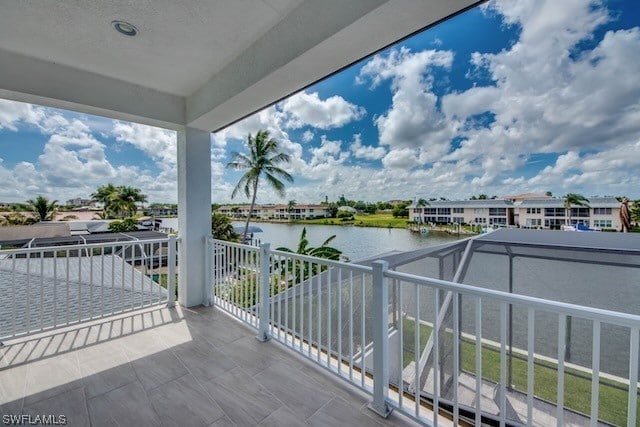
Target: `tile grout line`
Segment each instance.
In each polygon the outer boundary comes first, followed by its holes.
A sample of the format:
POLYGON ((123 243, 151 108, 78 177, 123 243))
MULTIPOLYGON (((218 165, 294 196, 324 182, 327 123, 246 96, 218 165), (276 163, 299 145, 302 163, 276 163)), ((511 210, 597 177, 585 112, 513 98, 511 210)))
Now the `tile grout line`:
MULTIPOLYGON (((201 382, 197 375, 194 374, 179 356, 173 347, 169 348, 175 358, 176 357, 186 370, 188 372, 183 376, 191 375, 195 380, 201 390, 208 396, 211 401, 215 402, 217 406, 221 409, 223 415, 217 419, 213 421, 210 425, 225 417, 233 422, 230 416, 225 412, 223 407, 220 404, 208 391, 201 382)), ((207 341, 208 340, 202 339, 210 345, 215 349, 218 349, 214 345, 207 341)), ((180 321, 185 321, 186 323, 186 318, 184 318, 180 321)), ((154 408, 153 408, 157 415, 158 415, 154 408)))
POLYGON ((315 412, 305 419, 306 422, 320 411, 331 403, 336 397, 337 396, 334 396, 330 399, 323 405, 315 411, 315 412))
POLYGON ((196 380, 196 381, 202 390, 203 389, 206 394, 212 401, 216 403, 221 410, 224 415, 219 418, 212 423, 210 424, 212 424, 225 417, 229 420, 235 425, 237 425, 230 416, 224 409, 222 405, 212 396, 203 384, 202 384, 200 379, 196 376, 192 374, 196 380))

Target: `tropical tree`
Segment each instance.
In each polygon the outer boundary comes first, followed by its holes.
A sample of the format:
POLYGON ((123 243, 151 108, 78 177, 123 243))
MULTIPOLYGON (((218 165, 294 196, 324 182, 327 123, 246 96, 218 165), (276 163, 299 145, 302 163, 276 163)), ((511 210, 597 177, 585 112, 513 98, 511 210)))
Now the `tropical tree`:
POLYGON ((57 211, 57 200, 51 201, 51 202, 46 198, 42 196, 38 196, 35 200, 33 199, 28 200, 24 206, 23 205, 24 209, 32 213, 36 222, 51 221, 54 217, 57 211))
MULTIPOLYGON (((297 248, 295 252, 287 247, 280 247, 275 250, 279 251, 293 253, 331 260, 339 260, 342 253, 341 251, 328 245, 337 237, 333 235, 328 238, 318 247, 311 247, 307 238, 306 226, 301 233, 297 248)), ((296 279, 296 284, 319 272, 326 270, 326 265, 322 265, 296 260, 290 259, 282 262, 283 267, 290 275, 291 279, 296 279)))
POLYGON ((117 192, 117 188, 113 184, 109 183, 109 184, 103 186, 99 186, 96 191, 90 195, 92 201, 97 202, 102 204, 103 208, 101 217, 104 219, 108 218, 110 213, 109 209, 110 203, 113 199, 117 192))
MULTIPOLYGON (((420 208, 425 207, 430 205, 430 204, 426 199, 422 198, 421 198, 417 200, 416 207, 420 208)), ((418 222, 421 223, 422 223, 423 220, 422 209, 419 212, 420 214, 418 222)))
POLYGON ((291 214, 294 210, 295 204, 296 206, 296 202, 295 200, 291 200, 288 202, 288 206, 287 208, 289 220, 291 219, 291 214))
POLYGON ((580 194, 573 193, 569 193, 563 198, 565 199, 564 206, 566 214, 567 221, 567 225, 571 225, 571 210, 572 206, 589 207, 589 200, 580 194))
POLYGON ((341 251, 332 247, 328 246, 337 236, 333 235, 328 238, 318 247, 310 247, 307 237, 306 227, 304 227, 301 233, 296 251, 295 252, 288 248, 282 247, 277 248, 276 250, 321 258, 333 260, 339 260, 339 258, 342 253, 341 251))
POLYGON ((245 193, 246 197, 251 197, 251 203, 243 234, 243 241, 246 240, 248 229, 256 198, 260 178, 264 177, 267 183, 284 198, 285 192, 285 186, 281 179, 293 183, 293 178, 290 174, 280 167, 281 164, 290 162, 290 155, 279 152, 279 142, 271 138, 268 131, 261 130, 256 133, 255 137, 249 134, 247 140, 248 154, 233 152, 234 160, 228 163, 225 167, 246 171, 237 184, 232 193, 232 199, 241 191, 245 193))
POLYGON ((118 233, 123 233, 137 231, 138 229, 137 221, 130 217, 124 219, 121 221, 114 221, 108 224, 108 228, 111 232, 118 233))
POLYGON ((237 241, 239 236, 234 229, 230 219, 226 215, 218 213, 213 213, 211 222, 212 234, 215 239, 229 241, 237 241))
POLYGON ((146 203, 147 199, 146 195, 142 194, 140 189, 129 186, 121 186, 117 187, 117 191, 112 201, 119 209, 117 210, 123 218, 127 214, 132 217, 137 211, 137 203, 146 203))
POLYGON ((107 218, 113 215, 117 215, 121 218, 134 215, 137 210, 137 203, 147 203, 147 196, 141 193, 141 190, 130 186, 114 186, 112 183, 107 185, 98 187, 95 193, 91 194, 92 200, 101 203, 103 206, 102 218, 107 218))
POLYGON ((4 216, 0 215, 0 226, 25 225, 30 225, 36 222, 34 218, 28 217, 18 212, 12 212, 4 216))
POLYGON ((407 206, 411 203, 409 202, 403 202, 394 206, 392 213, 393 217, 407 217, 408 219, 409 213, 407 206))

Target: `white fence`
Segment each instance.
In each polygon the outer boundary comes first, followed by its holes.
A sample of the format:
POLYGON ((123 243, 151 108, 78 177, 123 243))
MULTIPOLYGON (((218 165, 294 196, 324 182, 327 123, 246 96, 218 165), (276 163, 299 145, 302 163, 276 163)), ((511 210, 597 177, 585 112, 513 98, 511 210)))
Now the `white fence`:
POLYGON ((13 249, 0 251, 0 340, 29 334, 159 304, 173 304, 175 300, 176 256, 176 236, 163 239, 13 249))
POLYGON ((209 239, 211 285, 214 304, 256 328, 260 339, 275 339, 372 395, 371 409, 384 415, 394 408, 428 425, 438 425, 438 415, 446 414, 456 424, 463 419, 478 425, 487 422, 500 424, 561 425, 572 423, 597 425, 599 420, 615 424, 636 425, 640 316, 595 309, 465 285, 393 271, 388 270, 385 261, 377 261, 368 267, 271 250, 267 243, 259 248, 209 239), (600 371, 602 330, 614 333, 627 342, 627 378, 619 378, 600 371), (572 321, 591 323, 591 366, 576 366, 566 360, 572 321), (557 357, 551 358, 536 354, 536 341, 552 340, 557 347, 557 357), (526 318, 526 330, 513 332, 511 320, 515 313, 526 318), (512 333, 526 334, 527 348, 513 348, 512 333), (485 329, 487 324, 498 325, 500 341, 483 338, 496 333, 485 329), (462 333, 462 317, 474 326, 474 334, 462 333), (620 408, 611 410, 614 402, 620 408))

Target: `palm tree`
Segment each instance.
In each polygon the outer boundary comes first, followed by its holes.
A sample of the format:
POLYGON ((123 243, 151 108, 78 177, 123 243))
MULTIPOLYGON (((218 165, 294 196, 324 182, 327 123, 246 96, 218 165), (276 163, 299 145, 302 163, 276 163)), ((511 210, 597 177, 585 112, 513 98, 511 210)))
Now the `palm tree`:
POLYGON ((103 204, 103 210, 102 217, 106 218, 111 214, 116 214, 123 219, 127 214, 131 216, 136 213, 137 207, 136 203, 143 203, 147 202, 147 196, 141 193, 140 189, 128 186, 115 186, 111 183, 104 186, 100 186, 91 196, 92 200, 103 204))
MULTIPOLYGON (((301 233, 296 252, 298 254, 333 260, 339 260, 339 258, 342 253, 341 251, 332 247, 328 246, 336 237, 336 235, 332 235, 327 239, 318 247, 309 247, 309 243, 307 236, 306 227, 304 227, 301 233)), ((281 247, 276 249, 277 250, 291 253, 295 252, 290 249, 285 247, 281 247)))
POLYGON ((232 224, 230 219, 226 215, 218 213, 213 213, 211 223, 212 230, 212 234, 215 239, 229 241, 237 241, 238 235, 235 230, 232 224))
POLYGON ((105 219, 109 216, 109 210, 110 204, 114 197, 117 192, 117 188, 112 184, 110 183, 104 186, 99 186, 96 191, 96 192, 91 194, 91 199, 95 202, 101 203, 103 207, 102 218, 105 219))
POLYGON ((293 211, 296 204, 296 201, 294 200, 290 200, 288 203, 288 208, 289 220, 291 220, 291 214, 293 211))
POLYGON ((249 134, 247 140, 247 144, 249 151, 249 155, 233 152, 234 161, 228 163, 225 167, 246 171, 237 184, 232 193, 232 199, 242 190, 247 197, 251 197, 250 209, 247 218, 243 235, 243 241, 246 240, 249 224, 255 203, 260 176, 264 176, 268 184, 276 190, 283 197, 285 193, 285 186, 280 178, 293 183, 293 177, 287 172, 279 167, 279 164, 290 162, 290 156, 279 151, 279 142, 270 137, 268 131, 261 130, 256 133, 255 137, 249 134))
POLYGON ((28 217, 19 212, 12 212, 4 216, 0 215, 0 226, 26 225, 30 225, 36 222, 34 218, 28 217))
MULTIPOLYGON (((342 253, 341 251, 328 245, 337 237, 334 234, 327 239, 318 247, 310 247, 307 237, 306 226, 301 233, 296 252, 288 248, 284 247, 280 247, 275 250, 280 251, 332 260, 339 260, 342 253)), ((296 260, 291 259, 282 262, 283 265, 289 273, 293 272, 296 276, 292 278, 298 283, 319 272, 326 270, 328 266, 296 260)))
POLYGON ((116 198, 119 202, 120 206, 123 208, 122 212, 126 212, 129 216, 133 216, 137 210, 137 203, 143 203, 147 202, 147 196, 141 193, 140 189, 128 186, 121 186, 117 188, 116 198))
POLYGON ((573 193, 569 193, 565 196, 564 209, 565 207, 566 216, 568 220, 567 225, 571 225, 571 206, 589 207, 589 200, 580 194, 573 193))
MULTIPOLYGON (((421 198, 417 200, 416 207, 420 208, 425 207, 430 205, 428 201, 425 199, 421 198)), ((420 220, 417 222, 422 223, 424 217, 423 216, 423 211, 424 210, 420 209, 420 220)))
POLYGON ((42 196, 38 196, 35 200, 32 199, 27 201, 24 207, 27 211, 32 212, 37 223, 38 222, 47 221, 51 221, 55 215, 57 210, 57 199, 49 203, 48 199, 42 196))

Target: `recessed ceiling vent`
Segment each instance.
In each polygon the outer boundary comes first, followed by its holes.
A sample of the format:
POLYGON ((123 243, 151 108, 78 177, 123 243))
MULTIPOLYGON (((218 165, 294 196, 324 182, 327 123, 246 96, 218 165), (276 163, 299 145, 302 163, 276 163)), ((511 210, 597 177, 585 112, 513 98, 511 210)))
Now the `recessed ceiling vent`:
POLYGON ((138 29, 133 25, 124 21, 116 20, 111 23, 114 29, 121 34, 130 37, 135 37, 138 33, 138 29))

